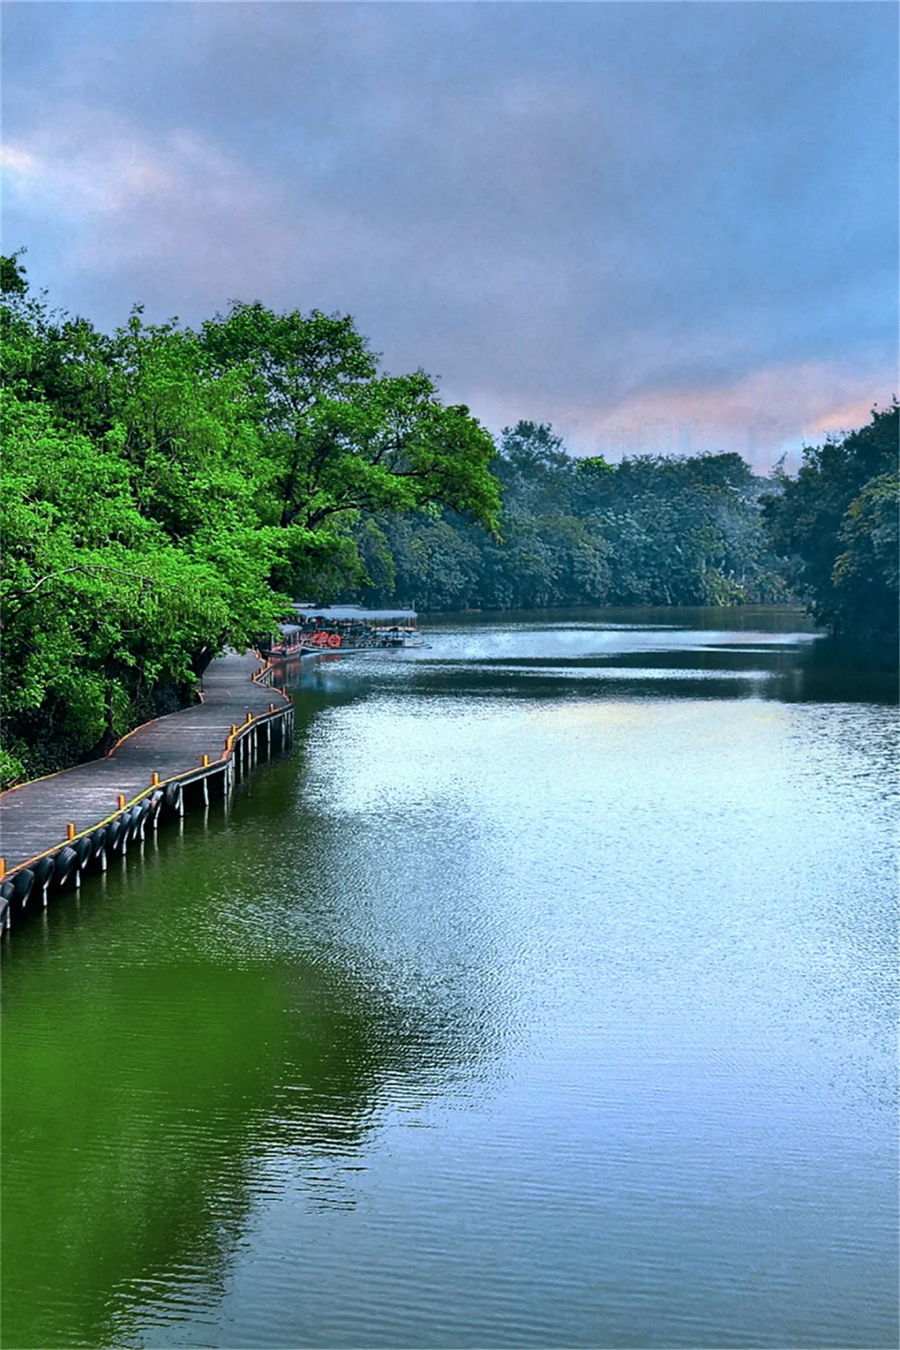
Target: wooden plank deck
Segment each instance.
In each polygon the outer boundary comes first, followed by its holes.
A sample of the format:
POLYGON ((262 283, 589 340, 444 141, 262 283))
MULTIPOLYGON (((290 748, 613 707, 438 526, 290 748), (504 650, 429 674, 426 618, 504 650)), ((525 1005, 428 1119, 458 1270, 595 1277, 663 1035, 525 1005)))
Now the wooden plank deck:
POLYGON ((158 774, 162 783, 194 770, 202 777, 201 757, 208 754, 214 772, 220 772, 233 755, 226 753, 226 742, 233 725, 244 726, 249 712, 254 719, 268 715, 270 704, 276 705, 273 720, 282 720, 292 702, 278 691, 252 679, 264 668, 258 656, 229 654, 212 661, 202 680, 203 702, 143 725, 123 739, 106 757, 0 793, 0 857, 4 858, 7 875, 22 864, 65 845, 69 823, 74 824, 76 837, 93 829, 117 812, 119 795, 129 803, 151 786, 153 772, 158 774))

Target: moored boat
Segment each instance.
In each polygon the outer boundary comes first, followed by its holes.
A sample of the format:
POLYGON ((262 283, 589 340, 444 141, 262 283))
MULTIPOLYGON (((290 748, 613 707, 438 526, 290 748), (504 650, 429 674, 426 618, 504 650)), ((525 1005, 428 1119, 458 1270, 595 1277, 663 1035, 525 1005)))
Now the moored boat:
POLYGON ((344 652, 380 649, 423 647, 425 643, 418 629, 416 611, 407 609, 376 610, 354 605, 318 606, 298 601, 292 607, 296 616, 295 620, 279 624, 279 632, 260 644, 262 654, 271 658, 306 655, 324 652, 344 652))

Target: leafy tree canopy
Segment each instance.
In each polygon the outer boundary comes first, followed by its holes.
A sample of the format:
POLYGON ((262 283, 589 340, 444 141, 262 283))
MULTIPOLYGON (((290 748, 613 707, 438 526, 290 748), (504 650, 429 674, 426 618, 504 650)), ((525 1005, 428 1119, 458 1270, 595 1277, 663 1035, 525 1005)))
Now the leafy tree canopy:
POLYGON ((804 450, 803 463, 795 477, 780 473, 776 491, 765 499, 765 522, 772 547, 788 559, 795 588, 805 598, 814 617, 837 636, 871 657, 895 663, 897 658, 898 529, 898 404, 895 399, 886 409, 874 409, 871 422, 862 429, 804 450))
POLYGON ((787 591, 761 529, 759 498, 763 485, 739 455, 727 454, 675 458, 647 455, 631 457, 614 466, 599 457, 578 460, 567 453, 561 437, 547 424, 525 421, 503 431, 494 472, 505 488, 498 538, 444 510, 439 531, 433 519, 415 515, 375 520, 394 564, 392 580, 341 593, 386 602, 392 593, 423 608, 524 608, 592 604, 717 604, 784 599, 787 591))
POLYGON ((320 312, 276 314, 260 305, 235 303, 228 314, 202 326, 201 342, 216 374, 239 367, 247 378, 264 436, 263 450, 269 464, 268 489, 283 527, 299 522, 312 529, 347 511, 408 511, 439 503, 490 529, 496 524, 500 493, 489 467, 495 454, 493 440, 463 405, 443 407, 431 379, 421 370, 403 377, 378 374, 378 362, 348 316, 326 316, 320 312))
POLYGON ((500 487, 491 472, 494 443, 465 407, 444 407, 427 375, 385 376, 349 317, 276 313, 241 303, 195 332, 173 323, 148 326, 139 307, 113 335, 100 334, 88 321, 55 312, 31 292, 18 254, 1 261, 4 426, 2 596, 5 651, 3 773, 6 781, 41 773, 103 750, 139 720, 184 704, 206 662, 228 644, 243 646, 272 628, 300 587, 330 572, 333 584, 360 583, 377 560, 377 534, 356 533, 361 511, 454 510, 491 531, 496 526, 500 487))

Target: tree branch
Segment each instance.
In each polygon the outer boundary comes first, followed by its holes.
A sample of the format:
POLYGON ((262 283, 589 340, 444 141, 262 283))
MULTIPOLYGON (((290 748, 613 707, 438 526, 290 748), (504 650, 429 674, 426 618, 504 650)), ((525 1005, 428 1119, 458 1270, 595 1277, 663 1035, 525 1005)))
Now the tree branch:
POLYGON ((60 571, 44 575, 35 583, 21 592, 23 599, 14 609, 11 617, 14 618, 35 601, 36 597, 35 593, 46 583, 76 572, 84 572, 97 571, 110 572, 136 579, 142 583, 144 588, 154 585, 154 579, 144 575, 108 565, 84 563, 71 566, 60 571))

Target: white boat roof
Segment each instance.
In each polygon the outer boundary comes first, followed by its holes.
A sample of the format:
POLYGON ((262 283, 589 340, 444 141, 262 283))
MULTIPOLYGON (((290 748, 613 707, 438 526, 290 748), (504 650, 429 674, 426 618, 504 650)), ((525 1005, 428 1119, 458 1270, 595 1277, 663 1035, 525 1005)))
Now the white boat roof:
POLYGON ((417 611, 410 609, 369 609, 354 605, 318 606, 303 602, 296 602, 292 606, 300 618, 321 618, 326 620, 339 619, 348 620, 357 619, 362 620, 417 619, 417 611))

